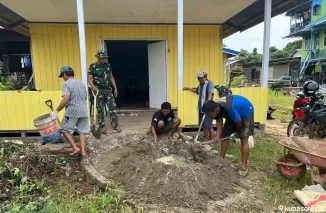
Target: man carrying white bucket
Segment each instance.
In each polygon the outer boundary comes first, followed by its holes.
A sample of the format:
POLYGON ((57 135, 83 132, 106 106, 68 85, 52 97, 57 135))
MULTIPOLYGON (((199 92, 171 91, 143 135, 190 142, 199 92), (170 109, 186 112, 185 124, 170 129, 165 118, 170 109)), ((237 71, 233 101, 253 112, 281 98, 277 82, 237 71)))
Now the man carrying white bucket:
POLYGON ((63 83, 62 88, 62 99, 58 107, 51 114, 51 119, 56 120, 60 111, 65 107, 65 112, 60 132, 61 131, 63 134, 65 138, 70 144, 74 150, 70 155, 74 155, 81 151, 82 156, 86 158, 86 135, 89 134, 88 112, 86 103, 87 97, 87 91, 84 85, 81 81, 74 79, 74 72, 72 68, 68 66, 63 66, 60 73, 59 78, 63 78, 65 82, 63 83), (76 127, 79 134, 81 149, 75 144, 74 140, 72 135, 75 129, 76 127))

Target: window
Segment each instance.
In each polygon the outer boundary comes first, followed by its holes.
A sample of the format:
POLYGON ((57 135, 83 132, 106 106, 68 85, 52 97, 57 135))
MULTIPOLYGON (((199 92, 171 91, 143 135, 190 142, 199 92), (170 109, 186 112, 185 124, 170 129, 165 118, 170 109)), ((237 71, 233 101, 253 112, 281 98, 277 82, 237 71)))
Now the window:
POLYGON ((310 49, 310 45, 311 41, 310 38, 306 38, 305 41, 305 48, 306 50, 310 49))
POLYGON ((282 80, 291 80, 291 77, 289 76, 284 76, 283 75, 282 80))
POLYGON ((318 49, 319 47, 319 34, 316 34, 315 37, 314 45, 315 49, 318 49))
POLYGON ((321 16, 321 6, 319 5, 315 5, 313 8, 313 15, 316 16, 321 16))

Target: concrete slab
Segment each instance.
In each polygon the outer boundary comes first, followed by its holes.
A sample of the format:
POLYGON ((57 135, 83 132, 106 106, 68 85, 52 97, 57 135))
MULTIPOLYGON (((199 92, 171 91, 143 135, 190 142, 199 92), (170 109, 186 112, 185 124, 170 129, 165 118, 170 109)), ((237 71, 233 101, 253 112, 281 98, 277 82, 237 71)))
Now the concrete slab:
MULTIPOLYGON (((152 117, 155 111, 154 111, 150 110, 152 111, 133 112, 129 112, 119 113, 119 126, 122 130, 127 129, 127 130, 138 129, 149 129, 151 122, 152 117)), ((110 128, 111 127, 110 120, 109 116, 105 116, 105 121, 106 127, 110 128)))

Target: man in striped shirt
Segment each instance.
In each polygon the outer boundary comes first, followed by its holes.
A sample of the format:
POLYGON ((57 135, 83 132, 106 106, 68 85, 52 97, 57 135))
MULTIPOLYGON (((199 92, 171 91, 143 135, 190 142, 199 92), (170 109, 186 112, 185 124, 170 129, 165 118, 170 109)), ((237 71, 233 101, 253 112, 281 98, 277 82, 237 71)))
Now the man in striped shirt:
POLYGON ((62 125, 61 130, 65 138, 75 150, 69 155, 73 155, 81 151, 83 157, 87 156, 86 155, 86 137, 85 135, 89 134, 88 112, 86 103, 87 97, 87 91, 85 85, 81 81, 74 79, 74 72, 72 68, 68 66, 63 66, 60 73, 59 77, 64 79, 64 82, 62 86, 62 100, 58 107, 51 114, 51 119, 56 120, 60 111, 65 107, 65 112, 62 125), (79 135, 81 147, 81 150, 79 148, 75 143, 72 135, 75 129, 76 126, 79 135))

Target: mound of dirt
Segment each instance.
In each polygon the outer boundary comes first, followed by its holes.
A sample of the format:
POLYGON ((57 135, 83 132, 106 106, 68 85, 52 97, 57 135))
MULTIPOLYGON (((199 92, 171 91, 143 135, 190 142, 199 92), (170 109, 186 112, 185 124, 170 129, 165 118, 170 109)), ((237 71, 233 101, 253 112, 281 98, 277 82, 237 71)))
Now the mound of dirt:
POLYGON ((229 163, 213 154, 209 154, 205 151, 200 149, 196 150, 199 162, 195 162, 192 157, 189 150, 189 146, 183 142, 178 142, 164 141, 157 144, 153 145, 144 140, 130 143, 121 147, 116 147, 101 155, 97 169, 102 171, 101 173, 107 177, 121 184, 121 188, 126 191, 129 199, 137 203, 156 204, 163 204, 167 206, 206 210, 208 201, 214 201, 223 199, 230 194, 235 192, 234 185, 238 183, 239 176, 235 169, 231 167, 229 163))

